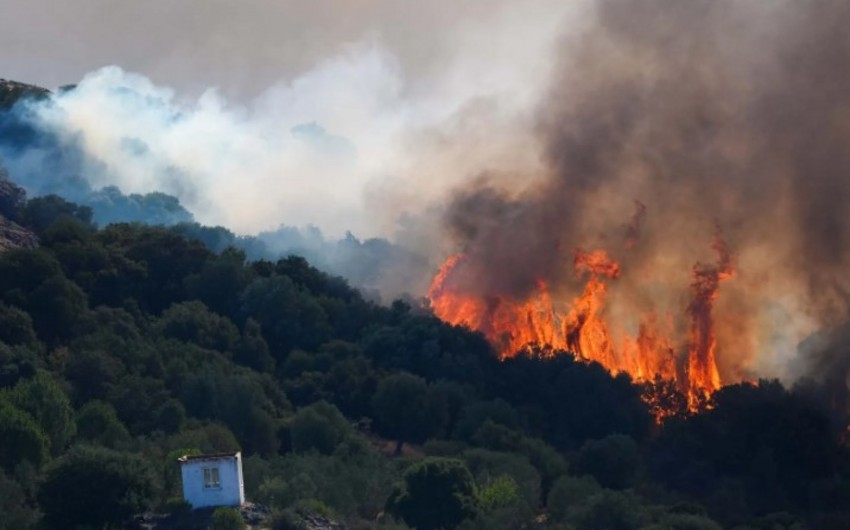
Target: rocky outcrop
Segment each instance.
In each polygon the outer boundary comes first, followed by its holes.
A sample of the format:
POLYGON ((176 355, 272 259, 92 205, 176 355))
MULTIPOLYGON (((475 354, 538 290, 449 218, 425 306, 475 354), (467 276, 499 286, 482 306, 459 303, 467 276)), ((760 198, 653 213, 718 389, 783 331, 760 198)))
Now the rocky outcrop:
MULTIPOLYGON (((168 515, 164 514, 147 513, 136 516, 131 524, 127 526, 127 530, 207 530, 211 522, 215 508, 205 508, 185 511, 168 515)), ((269 526, 273 511, 267 506, 261 504, 248 502, 238 508, 246 524, 246 530, 270 530, 269 526)), ((306 514, 301 516, 304 530, 346 530, 345 525, 318 514, 306 514)))
POLYGON ((18 209, 22 206, 26 199, 26 192, 21 188, 10 181, 2 165, 0 165, 0 215, 9 219, 15 219, 18 209))
POLYGON ((38 238, 33 232, 19 225, 12 220, 16 217, 18 210, 24 203, 26 195, 24 190, 8 180, 2 167, 0 167, 0 252, 14 248, 32 248, 38 246, 38 238))
POLYGON ((314 514, 311 514, 304 517, 304 521, 306 530, 345 530, 345 528, 342 524, 329 519, 323 516, 314 514))
POLYGON ((50 91, 46 89, 33 85, 2 79, 0 79, 0 111, 8 110, 19 101, 25 98, 43 99, 50 96, 50 91))
POLYGON ((4 217, 0 216, 0 252, 16 248, 33 248, 37 247, 39 242, 37 236, 31 231, 9 220, 4 217))

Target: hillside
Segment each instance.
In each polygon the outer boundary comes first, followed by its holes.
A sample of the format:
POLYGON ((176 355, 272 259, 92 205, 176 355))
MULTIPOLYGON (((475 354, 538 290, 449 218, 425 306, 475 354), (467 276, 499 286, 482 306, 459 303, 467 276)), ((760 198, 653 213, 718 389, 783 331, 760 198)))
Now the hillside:
POLYGON ((9 181, 1 165, 0 167, 0 251, 9 250, 15 248, 32 248, 38 245, 38 239, 34 233, 9 219, 14 216, 18 209, 23 203, 25 199, 25 191, 9 181))
MULTIPOLYGON (((24 190, 9 180, 8 175, 0 160, 0 251, 8 250, 16 248, 33 248, 38 244, 38 240, 34 233, 14 222, 17 211, 22 205, 26 196, 24 190)), ((18 82, 0 79, 0 112, 7 111, 17 103, 28 98, 44 98, 49 96, 50 92, 42 88, 18 82)))
MULTIPOLYGON (((663 380, 640 384, 572 354, 543 348, 502 361, 483 335, 436 319, 428 307, 398 300, 385 306, 299 256, 271 257, 275 234, 242 239, 223 229, 184 223, 169 227, 107 221, 149 219, 159 223, 192 220, 175 199, 164 195, 126 196, 116 189, 84 190, 85 206, 55 195, 30 198, 0 170, 0 514, 0 530, 133 527, 131 521, 170 525, 184 513, 176 459, 183 454, 243 450, 247 499, 271 507, 271 528, 285 530, 332 519, 354 530, 518 529, 561 530, 834 530, 850 528, 850 455, 846 446, 844 396, 811 380, 788 390, 775 381, 731 385, 714 393, 699 414, 692 414, 676 389, 663 380), (658 424, 652 415, 658 408, 671 414, 658 424)), ((358 256, 359 278, 369 278, 386 258, 421 267, 416 258, 379 241, 360 242, 349 235, 340 257, 358 256)), ((0 116, 22 97, 45 97, 47 91, 18 83, 2 82, 0 116)), ((295 237, 282 226, 279 236, 295 237)))
POLYGON ((140 512, 180 510, 176 457, 187 452, 244 451, 246 497, 272 507, 279 529, 313 514, 329 515, 355 529, 454 528, 644 529, 847 529, 850 458, 840 440, 842 423, 832 423, 819 403, 819 388, 812 384, 789 391, 775 382, 730 386, 714 394, 709 409, 695 416, 684 413, 654 425, 642 395, 651 389, 656 399, 666 399, 663 386, 652 389, 567 355, 526 354, 502 362, 482 336, 441 322, 426 310, 397 302, 388 307, 370 302, 340 279, 321 273, 300 257, 254 262, 232 247, 216 254, 172 228, 117 223, 98 230, 91 222, 91 211, 55 197, 29 199, 19 208, 20 219, 41 238, 41 247, 0 252, 0 493, 1 529, 118 525, 140 512), (380 439, 396 441, 389 455, 375 444, 380 439))
POLYGON ((34 233, 19 225, 9 220, 4 217, 0 216, 0 251, 10 250, 16 248, 33 248, 38 245, 38 240, 34 233))
POLYGON ((39 99, 49 97, 50 91, 44 88, 15 81, 8 80, 0 78, 0 111, 8 110, 22 99, 31 98, 39 99))

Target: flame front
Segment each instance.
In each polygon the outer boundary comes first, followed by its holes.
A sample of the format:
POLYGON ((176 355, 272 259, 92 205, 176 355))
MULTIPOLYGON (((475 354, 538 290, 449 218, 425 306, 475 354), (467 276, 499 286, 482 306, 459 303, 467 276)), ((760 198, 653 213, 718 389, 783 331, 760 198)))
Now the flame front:
MULTIPOLYGON (((584 285, 580 295, 563 303, 554 302, 546 283, 538 279, 536 292, 521 300, 498 293, 477 295, 465 292, 456 277, 467 259, 463 254, 451 256, 441 266, 427 294, 433 311, 443 321, 481 331, 498 351, 502 359, 536 347, 548 352, 570 352, 581 360, 597 362, 614 374, 626 371, 637 382, 651 383, 662 392, 667 392, 671 383, 686 398, 687 408, 694 411, 705 405, 710 395, 722 385, 715 357, 716 337, 712 312, 721 282, 733 275, 732 258, 726 245, 718 233, 712 247, 718 255, 718 262, 712 266, 698 263, 693 267, 689 302, 680 315, 659 316, 652 311, 639 316, 637 332, 630 334, 610 323, 606 312, 609 284, 621 276, 621 266, 602 250, 588 252, 578 249, 574 252, 573 273, 584 285), (685 316, 689 323, 687 337, 676 337, 674 322, 677 316, 685 316)), ((645 398, 659 419, 677 412, 671 406, 662 404, 657 396, 647 394, 645 398)))

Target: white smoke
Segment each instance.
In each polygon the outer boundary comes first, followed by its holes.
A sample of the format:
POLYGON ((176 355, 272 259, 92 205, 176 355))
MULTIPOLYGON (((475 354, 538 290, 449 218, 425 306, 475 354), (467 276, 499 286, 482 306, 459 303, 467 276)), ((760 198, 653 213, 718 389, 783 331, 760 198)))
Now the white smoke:
POLYGON ((533 174, 538 159, 531 129, 533 110, 543 87, 564 11, 542 9, 548 1, 534 8, 500 9, 486 19, 468 21, 463 32, 452 35, 455 51, 443 60, 441 73, 423 78, 404 74, 410 70, 382 41, 380 35, 368 35, 296 76, 275 83, 248 102, 230 100, 213 87, 193 98, 114 65, 87 74, 74 89, 58 94, 50 105, 39 104, 33 109, 38 122, 70 146, 83 151, 81 175, 94 189, 113 184, 126 193, 164 192, 178 197, 200 223, 225 226, 238 233, 255 233, 281 225, 314 224, 333 237, 350 230, 363 236, 393 236, 402 217, 422 214, 457 184, 493 167, 503 173, 533 174))

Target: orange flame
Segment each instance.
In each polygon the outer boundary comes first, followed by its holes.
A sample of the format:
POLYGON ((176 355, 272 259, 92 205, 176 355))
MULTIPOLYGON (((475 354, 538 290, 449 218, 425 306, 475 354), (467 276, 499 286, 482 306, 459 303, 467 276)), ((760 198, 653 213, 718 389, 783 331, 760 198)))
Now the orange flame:
POLYGON ((732 258, 726 245, 718 233, 712 245, 719 255, 718 265, 710 266, 698 263, 693 267, 693 278, 691 286, 692 296, 688 309, 691 319, 689 353, 688 358, 689 404, 692 409, 698 405, 697 401, 705 401, 712 392, 720 388, 721 384, 715 358, 716 340, 712 310, 721 281, 729 278, 733 275, 732 258))
POLYGON ((720 387, 721 382, 715 359, 716 340, 712 310, 721 282, 734 274, 729 250, 718 233, 711 247, 720 255, 717 265, 695 264, 691 286, 691 300, 687 308, 691 329, 685 344, 678 348, 674 338, 672 317, 661 319, 651 312, 641 316, 636 336, 612 333, 605 311, 609 283, 620 278, 621 266, 602 250, 589 251, 575 250, 573 265, 575 276, 585 281, 583 292, 570 303, 567 310, 559 310, 553 301, 546 283, 539 279, 536 291, 522 300, 499 294, 477 295, 466 292, 458 282, 457 273, 467 261, 463 254, 452 256, 445 261, 432 282, 428 295, 433 312, 444 321, 482 332, 498 351, 501 358, 510 357, 534 347, 545 347, 547 351, 566 351, 585 361, 599 363, 613 373, 628 372, 635 381, 647 383, 655 391, 644 396, 658 419, 677 413, 669 393, 672 387, 685 396, 688 410, 695 411, 704 406, 712 393, 720 387), (676 351, 686 352, 683 359, 676 351))

